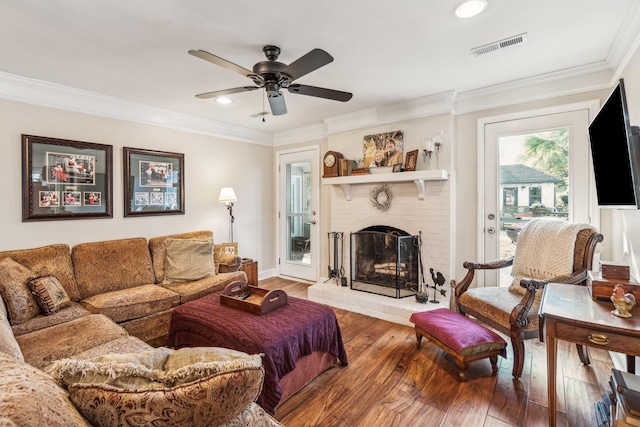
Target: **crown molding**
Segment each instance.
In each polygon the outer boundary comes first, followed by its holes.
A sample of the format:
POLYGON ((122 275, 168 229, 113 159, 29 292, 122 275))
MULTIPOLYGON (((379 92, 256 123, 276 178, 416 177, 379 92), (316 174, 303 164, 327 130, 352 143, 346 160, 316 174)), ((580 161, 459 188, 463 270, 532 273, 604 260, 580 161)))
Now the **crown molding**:
POLYGON ((327 126, 323 123, 318 125, 312 125, 293 129, 284 131, 275 132, 273 138, 273 145, 278 146, 323 139, 327 136, 327 126))
POLYGON ((416 118, 446 113, 451 113, 452 103, 455 92, 453 90, 441 93, 413 99, 406 102, 363 110, 353 113, 327 118, 323 121, 327 124, 327 133, 330 134, 363 128, 371 126, 413 119, 416 118))
POLYGON ((640 1, 634 0, 630 7, 623 24, 615 40, 607 58, 607 62, 611 68, 621 68, 628 60, 630 54, 636 50, 638 43, 640 31, 640 1))
POLYGON ((612 82, 615 71, 605 62, 556 72, 487 87, 475 90, 457 93, 454 109, 454 114, 458 115, 512 105, 525 102, 530 102, 597 90, 611 87, 612 82))
POLYGON ((0 98, 18 102, 75 112, 128 121, 154 125, 184 131, 233 140, 271 146, 273 142, 273 135, 268 132, 257 131, 242 127, 150 106, 56 84, 6 73, 0 71, 0 98))

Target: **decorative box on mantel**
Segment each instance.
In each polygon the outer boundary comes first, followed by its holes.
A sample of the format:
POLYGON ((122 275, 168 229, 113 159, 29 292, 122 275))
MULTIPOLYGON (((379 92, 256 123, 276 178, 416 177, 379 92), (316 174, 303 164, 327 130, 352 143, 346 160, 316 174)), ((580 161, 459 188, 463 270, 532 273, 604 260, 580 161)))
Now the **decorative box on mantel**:
POLYGON ((625 293, 632 293, 636 299, 636 305, 640 304, 640 285, 636 280, 631 277, 627 280, 607 278, 603 278, 601 272, 588 271, 587 285, 592 297, 593 301, 606 301, 611 302, 611 297, 613 293, 614 286, 617 284, 623 284, 625 293))

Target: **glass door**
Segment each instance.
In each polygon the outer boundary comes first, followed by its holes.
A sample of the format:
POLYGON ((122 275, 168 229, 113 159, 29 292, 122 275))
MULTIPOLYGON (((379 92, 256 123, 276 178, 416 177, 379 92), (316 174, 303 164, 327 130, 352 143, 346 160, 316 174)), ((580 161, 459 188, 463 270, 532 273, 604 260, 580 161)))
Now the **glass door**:
POLYGON ((311 281, 317 281, 317 255, 318 249, 317 228, 317 163, 318 153, 316 149, 279 154, 279 182, 280 206, 278 219, 279 225, 279 266, 281 275, 289 276, 311 281))
MULTIPOLYGON (((514 256, 519 230, 532 218, 549 218, 591 223, 588 135, 587 131, 589 112, 586 108, 574 111, 540 115, 485 124, 484 129, 483 172, 482 245, 483 252, 482 259, 486 261, 514 256)), ((507 286, 511 283, 510 270, 485 270, 479 279, 479 284, 507 286)))

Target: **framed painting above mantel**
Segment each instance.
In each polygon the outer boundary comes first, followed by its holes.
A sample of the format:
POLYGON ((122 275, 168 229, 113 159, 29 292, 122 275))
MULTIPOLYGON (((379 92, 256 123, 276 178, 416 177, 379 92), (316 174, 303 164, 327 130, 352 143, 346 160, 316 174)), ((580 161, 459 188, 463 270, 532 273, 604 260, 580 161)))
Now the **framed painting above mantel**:
POLYGON ((153 215, 184 214, 184 154, 124 147, 123 151, 124 165, 124 217, 153 215))
POLYGON ((112 146, 102 144, 28 135, 22 135, 22 186, 23 222, 38 221, 101 218, 112 218, 112 146))

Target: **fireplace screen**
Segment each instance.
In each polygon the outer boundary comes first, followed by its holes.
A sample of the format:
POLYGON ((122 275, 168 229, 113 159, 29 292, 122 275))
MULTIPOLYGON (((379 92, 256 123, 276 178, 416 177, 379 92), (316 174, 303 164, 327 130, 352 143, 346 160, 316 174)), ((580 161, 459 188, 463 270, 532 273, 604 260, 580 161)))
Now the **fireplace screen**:
POLYGON ((402 230, 385 226, 372 226, 351 234, 351 288, 357 290, 398 298, 415 295, 418 287, 418 236, 412 236, 402 230))

